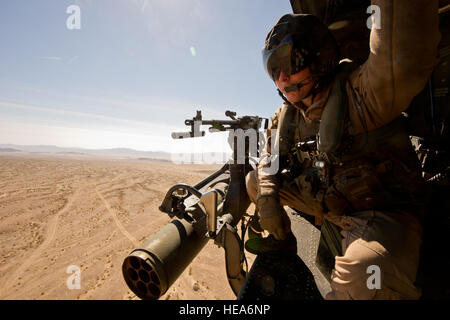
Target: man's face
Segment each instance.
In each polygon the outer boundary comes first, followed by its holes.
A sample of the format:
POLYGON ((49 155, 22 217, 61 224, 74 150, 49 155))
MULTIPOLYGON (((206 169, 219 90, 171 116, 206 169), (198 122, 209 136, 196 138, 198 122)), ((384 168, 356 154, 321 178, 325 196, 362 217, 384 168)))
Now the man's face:
POLYGON ((306 97, 314 85, 314 81, 311 77, 310 69, 307 68, 295 74, 288 75, 281 71, 279 78, 275 82, 278 88, 285 96, 289 102, 294 103, 299 102, 306 97), (299 84, 300 82, 303 86, 298 90, 287 92, 286 93, 285 88, 293 84, 299 84))

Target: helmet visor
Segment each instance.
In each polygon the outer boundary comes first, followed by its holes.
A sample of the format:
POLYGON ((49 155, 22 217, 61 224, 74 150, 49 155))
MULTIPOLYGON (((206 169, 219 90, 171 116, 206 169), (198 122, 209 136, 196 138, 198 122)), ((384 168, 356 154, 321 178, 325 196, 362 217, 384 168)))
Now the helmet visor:
POLYGON ((288 36, 283 39, 281 43, 275 47, 271 49, 263 49, 262 53, 263 57, 263 62, 266 71, 271 79, 274 81, 278 80, 281 71, 286 74, 289 75, 299 72, 301 70, 294 70, 298 68, 292 67, 292 61, 293 41, 291 36, 288 36))

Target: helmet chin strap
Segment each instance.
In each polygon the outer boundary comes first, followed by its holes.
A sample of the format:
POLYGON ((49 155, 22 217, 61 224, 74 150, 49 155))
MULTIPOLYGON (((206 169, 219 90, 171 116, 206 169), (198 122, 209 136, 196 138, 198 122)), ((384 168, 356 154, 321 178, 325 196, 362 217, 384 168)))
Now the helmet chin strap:
POLYGON ((287 99, 281 91, 282 90, 277 89, 278 93, 280 96, 284 101, 286 103, 289 105, 294 107, 294 105, 289 101, 287 99))

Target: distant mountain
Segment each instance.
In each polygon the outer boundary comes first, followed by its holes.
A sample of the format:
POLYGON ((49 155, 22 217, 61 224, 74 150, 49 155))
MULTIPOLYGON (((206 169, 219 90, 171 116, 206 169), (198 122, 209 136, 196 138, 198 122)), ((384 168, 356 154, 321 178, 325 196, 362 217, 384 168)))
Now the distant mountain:
POLYGON ((161 159, 145 158, 141 158, 143 157, 139 158, 136 160, 145 161, 158 161, 169 162, 171 161, 165 159, 161 159))
POLYGON ((51 145, 22 145, 4 144, 0 144, 0 148, 15 148, 28 152, 38 152, 47 153, 68 152, 83 152, 83 149, 79 148, 63 148, 51 145))
POLYGON ((85 153, 77 152, 57 152, 57 154, 65 154, 80 155, 85 155, 85 153))
POLYGON ((110 157, 129 158, 137 158, 142 157, 155 159, 170 160, 170 153, 158 151, 140 151, 131 149, 123 148, 101 149, 68 148, 63 147, 59 147, 51 145, 22 145, 4 144, 0 144, 0 148, 9 149, 20 149, 17 151, 22 151, 36 153, 45 153, 68 154, 78 154, 110 157))
POLYGON ((0 152, 20 152, 22 151, 17 149, 11 148, 1 148, 0 146, 0 152))
POLYGON ((0 144, 0 152, 20 152, 43 153, 75 155, 86 155, 126 159, 135 159, 143 161, 153 161, 157 160, 162 161, 167 161, 183 163, 190 163, 195 162, 202 163, 225 163, 227 159, 232 155, 228 153, 220 153, 214 152, 199 154, 189 153, 183 154, 171 153, 160 151, 141 151, 128 148, 95 149, 73 148, 66 148, 49 145, 24 145, 0 144))

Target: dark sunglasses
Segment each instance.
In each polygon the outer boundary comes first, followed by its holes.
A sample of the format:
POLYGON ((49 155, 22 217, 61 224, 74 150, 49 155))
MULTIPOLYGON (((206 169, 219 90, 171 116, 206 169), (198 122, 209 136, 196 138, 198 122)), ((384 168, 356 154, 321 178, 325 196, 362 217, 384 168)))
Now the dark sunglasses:
POLYGON ((266 71, 269 75, 272 80, 275 81, 279 78, 281 71, 288 75, 294 74, 300 72, 303 68, 303 63, 293 63, 294 44, 291 36, 286 36, 279 45, 271 49, 263 49, 262 53, 264 66, 266 71))

